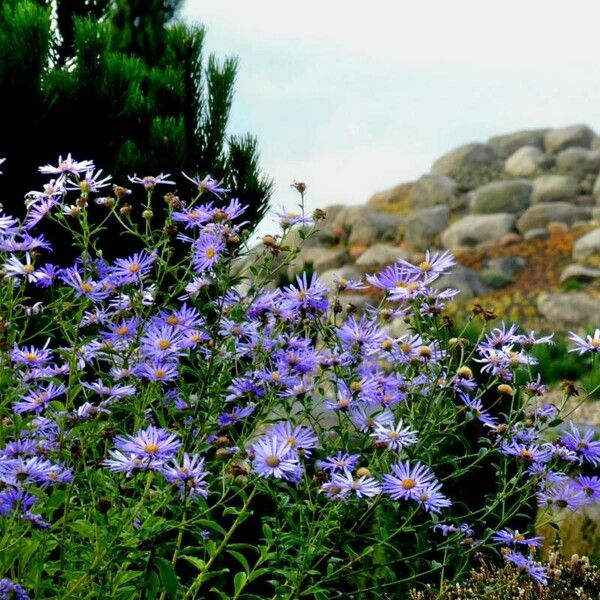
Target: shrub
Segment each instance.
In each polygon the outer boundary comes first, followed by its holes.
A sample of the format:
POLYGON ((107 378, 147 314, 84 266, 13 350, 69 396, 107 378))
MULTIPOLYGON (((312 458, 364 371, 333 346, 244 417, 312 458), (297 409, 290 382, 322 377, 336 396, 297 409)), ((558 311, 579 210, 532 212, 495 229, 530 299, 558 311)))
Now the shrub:
MULTIPOLYGON (((305 274, 280 290, 266 287, 286 257, 285 240, 292 226, 311 222, 305 215, 278 214, 284 235, 264 238, 265 252, 246 259, 246 235, 238 223, 245 209, 209 176, 194 178, 194 196, 157 195, 167 176, 132 177, 133 193, 116 186, 111 197, 98 195, 110 182, 95 175, 92 162, 69 160, 40 170, 56 179, 31 197, 23 225, 7 215, 0 216, 0 257, 3 273, 0 289, 0 576, 0 586, 40 598, 302 598, 340 598, 348 595, 405 594, 415 585, 447 586, 464 578, 479 556, 513 561, 543 586, 549 574, 533 557, 540 538, 513 528, 535 502, 548 511, 566 506, 574 509, 600 496, 599 479, 580 477, 579 463, 592 470, 600 459, 600 442, 573 427, 547 443, 544 432, 561 421, 556 407, 547 403, 531 349, 549 341, 505 325, 491 329, 492 316, 483 309, 470 319, 481 328, 472 343, 461 333, 451 336, 442 310, 452 292, 436 292, 430 284, 455 263, 450 253, 427 255, 418 266, 402 260, 362 282, 340 280, 331 292, 305 274), (59 269, 50 262, 47 243, 37 229, 52 219, 82 251, 74 265, 59 269), (108 263, 97 240, 103 231, 132 238, 145 249, 108 263), (368 284, 384 295, 381 304, 360 317, 343 305, 342 291, 364 289, 368 284), (395 340, 382 325, 390 316, 403 316, 411 324, 411 333, 395 340), (168 208, 166 220, 155 224, 154 207, 163 200, 168 208), (463 489, 477 476, 476 501, 463 489)), ((583 361, 599 347, 592 341, 572 337, 583 361)))

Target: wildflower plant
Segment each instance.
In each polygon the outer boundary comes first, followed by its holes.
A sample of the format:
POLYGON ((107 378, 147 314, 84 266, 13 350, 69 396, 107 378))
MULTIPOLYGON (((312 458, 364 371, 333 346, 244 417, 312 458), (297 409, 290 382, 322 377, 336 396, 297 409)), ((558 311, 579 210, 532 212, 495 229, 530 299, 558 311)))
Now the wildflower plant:
MULTIPOLYGON (((2 593, 34 598, 340 598, 349 595, 405 594, 416 585, 444 587, 465 577, 479 558, 515 565, 538 585, 546 585, 548 575, 535 554, 540 541, 524 518, 535 510, 577 509, 599 498, 600 441, 574 425, 561 428, 561 408, 547 403, 531 348, 554 340, 502 324, 492 329, 486 310, 471 318, 482 327, 476 342, 451 334, 443 305, 458 292, 435 290, 433 282, 455 264, 451 253, 428 253, 418 266, 403 260, 361 282, 340 281, 332 291, 305 273, 284 288, 272 287, 273 274, 295 253, 284 245, 292 225, 309 226, 313 221, 303 214, 275 213, 283 232, 266 240, 264 253, 249 252, 242 221, 244 209, 219 182, 204 174, 186 176, 192 185, 179 196, 167 174, 129 178, 132 190, 115 185, 110 196, 97 196, 110 184, 90 160, 78 161, 70 156, 39 171, 58 178, 27 196, 28 213, 23 222, 0 214, 0 423, 0 585, 2 593), (42 231, 47 220, 59 225, 81 252, 74 264, 56 265, 42 231), (342 291, 370 287, 381 295, 381 302, 361 316, 343 307, 342 291), (132 239, 132 254, 108 260, 111 248, 98 247, 107 232, 132 239), (391 315, 405 319, 411 331, 396 339, 385 326, 391 315), (155 223, 154 209, 159 201, 167 204, 166 220, 155 223), (476 477, 486 481, 465 495, 476 477)), ((597 350, 596 335, 591 339, 573 338, 582 357, 597 350)))

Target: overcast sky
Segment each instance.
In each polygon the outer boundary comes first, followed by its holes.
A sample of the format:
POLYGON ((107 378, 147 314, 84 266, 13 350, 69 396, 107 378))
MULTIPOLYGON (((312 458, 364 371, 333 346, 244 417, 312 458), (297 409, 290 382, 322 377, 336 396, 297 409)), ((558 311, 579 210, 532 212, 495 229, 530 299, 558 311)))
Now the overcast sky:
POLYGON ((501 0, 438 0, 346 2, 327 0, 278 1, 268 0, 187 0, 182 17, 207 26, 207 50, 220 56, 238 55, 240 66, 230 124, 231 133, 251 132, 258 137, 263 168, 276 180, 274 203, 292 207, 297 198, 289 186, 294 179, 307 182, 310 208, 337 203, 363 204, 374 192, 414 178, 427 171, 435 159, 453 147, 517 129, 585 123, 600 130, 599 6, 591 0, 501 0))

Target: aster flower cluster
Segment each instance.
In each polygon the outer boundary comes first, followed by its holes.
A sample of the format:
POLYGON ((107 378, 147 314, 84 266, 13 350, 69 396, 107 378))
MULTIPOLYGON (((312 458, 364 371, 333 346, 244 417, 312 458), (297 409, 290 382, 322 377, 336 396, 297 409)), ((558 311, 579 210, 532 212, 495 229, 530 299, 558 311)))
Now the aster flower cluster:
MULTIPOLYGON (((381 584, 379 562, 397 545, 399 558, 390 557, 401 594, 403 581, 443 560, 446 577, 458 576, 477 552, 506 545, 505 558, 544 585, 545 573, 532 554, 541 540, 531 532, 522 534, 504 518, 535 498, 542 509, 577 509, 600 498, 600 443, 592 432, 569 424, 554 432, 560 409, 544 400, 546 391, 531 349, 553 339, 503 324, 482 334, 474 345, 444 329, 440 315, 456 290, 438 290, 435 281, 456 263, 450 252, 428 252, 417 265, 403 259, 362 281, 338 281, 333 290, 305 272, 281 287, 267 286, 275 255, 286 264, 285 238, 294 226, 311 227, 311 219, 283 210, 275 213, 283 230, 280 244, 244 258, 243 205, 228 197, 223 182, 208 176, 188 177, 197 196, 187 201, 168 191, 166 221, 154 229, 151 209, 157 190, 174 184, 167 174, 130 178, 133 190, 113 186, 114 197, 96 198, 111 180, 90 162, 69 156, 39 170, 56 178, 28 196, 25 221, 0 214, 0 255, 5 279, 0 289, 0 387, 0 578, 13 596, 32 588, 38 598, 87 596, 126 597, 128 585, 174 598, 181 587, 193 598, 209 578, 218 581, 224 595, 234 596, 247 586, 252 594, 274 595, 254 587, 253 576, 293 597, 358 580, 357 564, 373 559, 373 585, 381 584), (125 256, 109 260, 96 247, 98 232, 86 211, 91 201, 142 244, 125 256), (49 219, 82 244, 82 255, 71 265, 56 265, 41 230, 49 219), (360 314, 344 306, 344 291, 368 289, 382 301, 360 314), (472 467, 484 464, 486 485, 476 499, 467 496, 472 467), (37 572, 11 552, 12 539, 32 540, 27 560, 37 560, 37 572), (386 325, 392 317, 405 319, 408 331, 397 338, 386 325), (259 519, 262 531, 260 558, 256 557, 254 530, 259 519), (233 569, 245 569, 232 583, 218 569, 233 569), (143 214, 131 210, 138 195, 142 195, 143 214), (183 562, 199 570, 195 576, 183 562), (512 497, 519 507, 505 505, 512 497)), ((573 341, 591 353, 595 338, 573 341)))

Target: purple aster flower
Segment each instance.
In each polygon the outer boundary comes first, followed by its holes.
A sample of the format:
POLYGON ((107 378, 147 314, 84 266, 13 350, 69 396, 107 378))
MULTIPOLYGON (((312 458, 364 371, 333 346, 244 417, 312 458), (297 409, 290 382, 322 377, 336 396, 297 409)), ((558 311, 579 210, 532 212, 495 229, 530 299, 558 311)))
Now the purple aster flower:
POLYGON ((459 393, 460 398, 471 413, 486 426, 494 429, 498 423, 498 418, 490 415, 483 407, 483 403, 481 399, 471 399, 466 393, 459 393))
POLYGON ((274 477, 280 479, 295 480, 299 465, 297 453, 293 450, 287 441, 272 437, 259 438, 252 446, 253 459, 252 464, 253 471, 259 476, 263 478, 274 477))
POLYGON ((341 343, 343 349, 349 352, 361 354, 365 356, 372 354, 380 350, 382 342, 386 339, 386 335, 379 327, 377 321, 370 321, 364 316, 358 321, 352 318, 347 319, 343 326, 337 329, 336 333, 341 343))
POLYGON ((13 277, 26 279, 28 282, 33 283, 37 282, 43 275, 36 270, 32 262, 32 258, 30 254, 26 252, 25 259, 25 263, 22 263, 16 256, 11 256, 6 263, 1 267, 5 271, 6 277, 12 278, 13 277))
POLYGON ((77 161, 73 159, 70 153, 69 153, 64 161, 61 154, 59 157, 58 162, 58 166, 55 167, 49 164, 45 166, 39 167, 38 172, 45 174, 57 174, 55 175, 71 174, 75 175, 94 168, 93 161, 89 160, 81 161, 77 161))
POLYGON ((66 392, 66 386, 62 384, 58 385, 58 386, 53 383, 50 383, 45 386, 29 392, 25 395, 21 396, 21 400, 17 402, 13 405, 15 412, 20 413, 31 411, 40 412, 47 407, 50 401, 62 395, 66 392))
POLYGON ((510 443, 503 442, 501 445, 500 450, 503 454, 517 457, 527 464, 536 463, 545 463, 550 461, 553 454, 551 445, 546 444, 541 447, 539 445, 523 444, 512 439, 510 443))
POLYGON ((126 454, 116 450, 110 450, 109 453, 110 458, 102 461, 103 465, 113 472, 122 472, 127 473, 128 476, 136 472, 136 471, 145 470, 155 466, 156 465, 151 464, 151 460, 145 460, 139 457, 137 453, 130 452, 126 454))
POLYGON ((427 512, 440 513, 442 508, 448 507, 452 505, 452 502, 440 492, 442 486, 440 482, 435 481, 418 490, 416 494, 416 499, 427 512))
POLYGON ((198 190, 199 193, 202 194, 207 191, 212 193, 218 197, 221 198, 223 194, 229 192, 229 188, 222 187, 223 181, 224 180, 218 181, 207 174, 202 180, 199 176, 191 177, 182 172, 183 176, 194 184, 198 190))
POLYGON ((222 414, 217 418, 217 422, 221 427, 225 427, 233 425, 243 418, 245 418, 253 413, 255 409, 254 406, 249 405, 245 407, 235 407, 231 412, 222 414))
POLYGON ((52 351, 47 349, 48 341, 43 349, 39 349, 33 346, 24 346, 23 349, 19 348, 16 344, 10 353, 10 357, 14 364, 19 365, 25 365, 30 367, 35 366, 42 366, 52 360, 52 351))
POLYGON ((385 446, 389 449, 401 452, 405 447, 413 445, 417 442, 417 432, 411 429, 407 426, 403 427, 403 422, 401 418, 395 426, 393 424, 376 426, 375 431, 369 435, 374 438, 376 443, 385 446))
POLYGON ((192 228, 201 226, 210 220, 212 216, 212 204, 201 205, 188 208, 184 208, 180 211, 174 211, 172 214, 172 221, 184 223, 185 228, 192 228))
POLYGON ((116 258, 114 267, 111 269, 111 274, 116 277, 119 285, 141 283, 142 279, 151 271, 153 263, 156 261, 157 256, 155 252, 149 253, 145 251, 135 253, 133 256, 126 258, 116 258))
POLYGON ((391 468, 393 475, 388 474, 384 474, 382 488, 385 493, 395 500, 404 499, 419 500, 419 493, 431 485, 435 481, 433 472, 426 466, 419 462, 411 467, 409 460, 402 463, 400 462, 392 465, 391 468))
POLYGON ((291 449, 299 454, 309 457, 312 451, 316 446, 318 442, 318 438, 310 427, 301 425, 294 426, 288 422, 279 422, 271 427, 268 431, 267 435, 283 440, 288 444, 291 449))
POLYGON ((569 352, 577 352, 581 355, 589 353, 600 353, 600 328, 596 328, 593 335, 587 335, 585 340, 573 332, 569 332, 570 334, 569 339, 576 343, 576 347, 569 350, 569 352))
POLYGON ((376 287, 390 293, 400 289, 411 289, 415 290, 421 288, 421 283, 419 280, 419 274, 415 272, 414 266, 405 262, 397 262, 375 275, 367 275, 366 279, 371 286, 376 287))
POLYGON ((223 237, 220 233, 212 231, 208 231, 201 234, 199 238, 194 242, 192 262, 194 267, 197 272, 203 272, 212 269, 216 263, 220 260, 221 254, 225 248, 223 237))
POLYGON ((152 460, 153 461, 158 460, 163 461, 172 458, 177 452, 181 444, 176 435, 171 433, 164 429, 158 428, 151 425, 146 429, 140 429, 135 436, 130 435, 126 437, 119 436, 115 437, 115 446, 117 450, 124 452, 136 454, 139 458, 152 460))
POLYGON ((405 266, 421 276, 425 277, 426 282, 430 282, 447 272, 456 264, 455 258, 449 251, 439 252, 432 254, 427 250, 423 261, 416 266, 402 259, 397 260, 397 264, 405 266))
POLYGON ((344 498, 352 494, 359 498, 366 497, 373 497, 381 494, 381 487, 374 477, 366 475, 358 477, 353 476, 351 472, 346 469, 342 473, 338 472, 333 473, 330 484, 334 486, 339 486, 340 490, 340 495, 344 498))
POLYGON ((110 294, 109 289, 105 286, 103 282, 99 282, 88 279, 84 280, 76 267, 71 267, 60 271, 59 277, 65 284, 74 289, 78 297, 84 296, 95 302, 107 298, 110 294))
POLYGON ((141 178, 136 175, 132 177, 128 175, 128 179, 133 183, 142 184, 147 191, 153 190, 156 185, 160 184, 164 184, 175 185, 175 181, 168 180, 169 174, 165 174, 161 173, 156 176, 146 176, 141 178))
POLYGON ((204 459, 197 455, 190 455, 184 453, 182 463, 174 459, 171 462, 160 467, 160 471, 165 477, 169 483, 176 485, 179 489, 182 495, 187 494, 193 497, 200 496, 206 498, 208 495, 208 483, 204 480, 208 474, 204 469, 204 459))
POLYGON ((503 529, 496 532, 491 538, 494 541, 501 542, 507 545, 512 546, 519 544, 538 547, 542 546, 543 541, 543 537, 537 536, 539 537, 526 538, 525 535, 516 530, 508 529, 503 529))
POLYGON ((600 499, 600 477, 596 476, 585 476, 580 474, 574 482, 576 487, 578 486, 583 494, 590 501, 596 501, 600 499))
POLYGON ((165 383, 172 381, 178 378, 179 374, 177 365, 175 362, 158 358, 154 358, 148 362, 144 362, 137 365, 133 370, 135 374, 145 379, 152 381, 159 381, 165 383))
POLYGON ((99 379, 95 382, 89 383, 85 382, 81 382, 82 386, 95 392, 100 395, 112 398, 121 398, 135 395, 137 388, 132 385, 117 385, 109 386, 103 383, 101 379, 99 379))
MULTIPOLYGON (((0 600, 30 600, 30 598, 27 594, 24 588, 20 585, 15 583, 8 579, 5 578, 0 580, 0 600)), ((0 162, 1 162, 5 159, 1 159, 0 162)))
POLYGON ((567 477, 562 479, 556 484, 548 486, 537 494, 538 505, 542 508, 548 508, 553 511, 561 510, 565 508, 572 511, 576 511, 580 507, 588 501, 581 488, 577 483, 567 477))
POLYGON ((523 555, 512 550, 508 550, 504 555, 505 560, 515 565, 519 568, 523 570, 542 586, 546 586, 548 583, 547 568, 542 566, 536 565, 532 559, 528 558, 523 555))
POLYGON ((314 463, 319 468, 332 473, 341 470, 353 471, 360 459, 360 455, 356 454, 350 454, 339 451, 336 455, 328 457, 324 460, 319 460, 314 463))
POLYGON ((34 204, 32 204, 28 211, 25 221, 25 228, 29 230, 39 223, 58 203, 58 200, 53 198, 48 198, 39 201, 34 204))
POLYGON ((582 434, 572 421, 570 424, 571 432, 566 432, 558 438, 562 444, 571 450, 575 451, 581 459, 590 462, 595 466, 600 463, 600 441, 592 441, 595 435, 594 430, 590 428, 582 435, 582 434))
POLYGON ((76 181, 70 181, 66 187, 67 190, 74 190, 80 192, 82 196, 86 197, 91 192, 98 192, 99 189, 109 186, 112 176, 109 175, 103 178, 99 178, 103 170, 99 169, 94 175, 94 168, 86 169, 85 175, 76 181))
POLYGON ((277 218, 279 224, 283 229, 287 229, 295 225, 309 225, 313 223, 313 219, 309 216, 305 216, 301 214, 287 211, 283 205, 279 211, 272 211, 273 216, 277 218))
POLYGON ((446 524, 440 523, 433 526, 432 529, 434 531, 438 531, 445 537, 452 533, 460 533, 472 537, 474 534, 473 528, 472 530, 467 523, 463 523, 459 526, 452 524, 446 524))
POLYGON ((144 356, 159 358, 163 360, 173 356, 184 354, 184 343, 183 336, 181 331, 169 325, 151 326, 140 339, 140 350, 144 356))
POLYGON ((329 305, 327 298, 327 294, 328 290, 319 282, 316 273, 312 274, 310 285, 307 280, 306 272, 296 277, 296 286, 292 285, 284 288, 283 295, 285 306, 292 311, 299 310, 303 310, 307 312, 325 312, 329 305))
POLYGON ((350 414, 350 419, 361 432, 373 431, 380 427, 391 427, 395 419, 394 415, 391 410, 386 408, 382 411, 378 410, 372 410, 368 411, 362 407, 352 408, 350 414))

